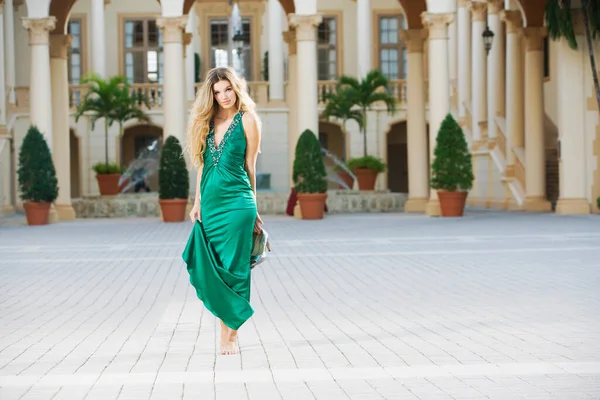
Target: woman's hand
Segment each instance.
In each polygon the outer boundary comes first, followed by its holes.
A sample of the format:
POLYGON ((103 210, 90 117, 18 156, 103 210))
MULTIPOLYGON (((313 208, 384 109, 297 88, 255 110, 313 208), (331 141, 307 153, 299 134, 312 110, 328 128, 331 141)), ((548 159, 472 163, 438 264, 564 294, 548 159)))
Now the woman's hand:
POLYGON ((193 207, 189 214, 190 219, 192 223, 194 223, 198 220, 199 221, 201 221, 200 205, 199 202, 195 202, 193 207))
POLYGON ((254 232, 258 233, 261 232, 262 228, 263 222, 259 214, 257 212, 257 214, 254 227, 254 232))

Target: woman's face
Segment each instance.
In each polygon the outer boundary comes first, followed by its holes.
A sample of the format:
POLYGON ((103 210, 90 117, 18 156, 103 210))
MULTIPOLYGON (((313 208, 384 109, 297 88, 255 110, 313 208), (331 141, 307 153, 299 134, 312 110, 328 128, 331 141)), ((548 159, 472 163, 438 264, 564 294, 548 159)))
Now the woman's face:
POLYGON ((220 80, 213 85, 213 91, 214 97, 220 107, 226 109, 234 106, 237 99, 236 94, 230 82, 226 80, 220 80))

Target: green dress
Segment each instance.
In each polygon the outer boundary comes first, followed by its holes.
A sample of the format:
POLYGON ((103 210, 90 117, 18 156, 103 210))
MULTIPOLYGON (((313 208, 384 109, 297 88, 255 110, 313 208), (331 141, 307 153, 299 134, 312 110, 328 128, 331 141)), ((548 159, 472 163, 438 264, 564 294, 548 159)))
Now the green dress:
POLYGON ((243 129, 242 118, 243 112, 238 112, 234 117, 218 147, 215 142, 213 123, 207 138, 207 148, 204 154, 204 164, 200 186, 201 216, 202 222, 196 221, 182 256, 187 265, 191 283, 196 290, 198 297, 210 311, 226 325, 236 331, 254 312, 250 304, 250 262, 253 230, 257 212, 255 197, 245 167, 246 141, 243 129))

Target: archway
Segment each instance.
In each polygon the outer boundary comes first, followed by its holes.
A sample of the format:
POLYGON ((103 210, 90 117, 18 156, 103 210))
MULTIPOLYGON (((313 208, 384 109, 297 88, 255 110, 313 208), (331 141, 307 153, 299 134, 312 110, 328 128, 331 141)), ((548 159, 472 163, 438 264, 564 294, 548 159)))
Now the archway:
MULTIPOLYGON (((332 175, 336 162, 333 158, 334 157, 344 163, 347 159, 347 147, 345 135, 340 125, 325 121, 319 121, 319 131, 318 135, 321 147, 327 150, 333 157, 332 157, 325 155, 323 159, 329 175, 332 175)), ((338 188, 338 185, 334 182, 329 182, 329 186, 332 190, 338 188)))
POLYGON ((70 172, 71 194, 71 198, 77 198, 81 197, 81 170, 80 147, 80 139, 75 133, 73 129, 70 129, 70 172))
MULTIPOLYGON (((163 131, 161 127, 155 125, 145 124, 140 124, 125 128, 122 141, 123 165, 125 167, 129 166, 135 159, 139 157, 142 152, 156 140, 158 140, 158 144, 162 147, 163 137, 163 131)), ((148 180, 150 191, 157 191, 159 186, 158 183, 158 170, 154 171, 152 170, 148 180)), ((133 187, 132 189, 128 192, 133 192, 133 187)))
POLYGON ((391 192, 408 193, 408 164, 407 141, 407 124, 405 120, 392 125, 386 137, 387 145, 387 184, 388 188, 391 192))

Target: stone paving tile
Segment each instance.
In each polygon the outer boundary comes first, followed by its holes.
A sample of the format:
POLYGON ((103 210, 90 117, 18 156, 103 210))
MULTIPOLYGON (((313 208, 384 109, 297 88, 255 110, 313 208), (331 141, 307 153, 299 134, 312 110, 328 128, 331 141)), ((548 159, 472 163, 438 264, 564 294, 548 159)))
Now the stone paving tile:
POLYGON ((217 321, 196 298, 180 255, 191 228, 190 224, 164 224, 152 219, 74 221, 37 228, 0 223, 0 399, 7 399, 187 399, 503 399, 600 399, 600 314, 600 262, 600 219, 596 216, 575 217, 469 211, 464 219, 432 219, 421 216, 396 214, 332 215, 321 221, 301 221, 284 217, 265 217, 274 246, 268 262, 253 272, 252 303, 257 313, 240 331, 241 354, 228 357, 216 356, 217 321))

